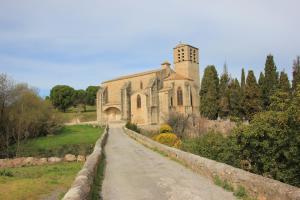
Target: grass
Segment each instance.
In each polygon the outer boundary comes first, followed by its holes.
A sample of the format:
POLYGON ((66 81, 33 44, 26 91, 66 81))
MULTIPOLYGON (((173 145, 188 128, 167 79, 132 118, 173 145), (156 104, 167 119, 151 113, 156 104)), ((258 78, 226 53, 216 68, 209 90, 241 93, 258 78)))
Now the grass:
POLYGON ((226 180, 222 180, 219 176, 215 176, 214 178, 214 182, 216 185, 221 187, 230 192, 233 192, 233 195, 237 197, 238 199, 247 200, 255 200, 255 198, 250 197, 247 192, 245 188, 242 186, 240 186, 240 185, 235 188, 226 180))
POLYGON ((77 173, 81 168, 83 163, 71 162, 73 163, 63 163, 51 165, 25 167, 6 169, 8 171, 13 175, 11 176, 0 176, 0 199, 11 200, 16 200, 31 199, 29 200, 40 199, 46 197, 54 193, 58 197, 62 197, 69 188, 75 177, 77 173))
POLYGON ((92 200, 97 200, 102 199, 102 197, 100 193, 102 187, 102 183, 104 178, 104 172, 106 165, 105 155, 106 154, 102 153, 101 158, 98 165, 96 175, 95 175, 93 184, 90 195, 89 199, 92 200))
POLYGON ((94 106, 86 106, 86 111, 85 111, 80 107, 76 108, 72 107, 68 109, 65 113, 61 112, 59 112, 59 115, 61 119, 64 123, 75 122, 79 121, 82 122, 92 121, 96 121, 96 107, 94 106))
POLYGON ((56 156, 61 157, 68 153, 79 155, 85 155, 89 154, 92 150, 96 141, 101 135, 103 132, 104 128, 95 128, 91 126, 87 125, 74 125, 72 126, 66 126, 61 129, 58 134, 52 136, 48 136, 30 139, 20 144, 19 149, 17 153, 17 157, 26 156, 43 157, 56 156))

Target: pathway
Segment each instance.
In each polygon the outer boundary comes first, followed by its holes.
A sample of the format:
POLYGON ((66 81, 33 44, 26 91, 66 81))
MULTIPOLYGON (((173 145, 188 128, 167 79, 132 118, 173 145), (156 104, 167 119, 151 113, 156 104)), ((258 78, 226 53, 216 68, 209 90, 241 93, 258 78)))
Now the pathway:
POLYGON ((180 164, 165 157, 149 149, 138 143, 124 134, 120 124, 112 124, 110 127, 108 140, 105 148, 106 156, 106 163, 105 178, 103 183, 102 194, 104 200, 228 200, 235 199, 232 193, 230 193, 215 185, 207 179, 193 172, 180 164))

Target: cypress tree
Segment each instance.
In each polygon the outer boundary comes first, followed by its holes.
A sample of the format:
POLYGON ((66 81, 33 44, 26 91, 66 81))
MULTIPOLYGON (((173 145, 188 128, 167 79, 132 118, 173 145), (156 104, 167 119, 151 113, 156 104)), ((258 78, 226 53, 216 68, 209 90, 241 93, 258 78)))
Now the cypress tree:
POLYGON ((200 97, 200 111, 201 115, 210 119, 217 119, 218 115, 218 100, 219 84, 219 80, 217 72, 214 65, 210 65, 208 66, 207 66, 204 72, 204 76, 203 76, 201 84, 200 97))
POLYGON ((219 116, 222 118, 227 117, 229 113, 229 89, 228 87, 230 79, 228 74, 226 64, 224 67, 224 71, 220 79, 219 92, 219 116))
POLYGON ((243 117, 242 108, 242 98, 241 87, 238 80, 236 79, 232 80, 231 80, 229 84, 229 105, 230 103, 229 109, 230 107, 229 115, 232 116, 240 118, 243 117))
POLYGON ((283 92, 290 93, 290 86, 291 88, 290 84, 287 73, 286 74, 283 70, 280 74, 278 86, 278 89, 283 92))
POLYGON ((260 89, 262 89, 264 84, 264 75, 261 71, 258 82, 260 89))
POLYGON ((258 112, 261 111, 262 107, 261 106, 261 100, 260 98, 261 96, 258 84, 257 83, 255 76, 252 70, 251 69, 248 73, 247 80, 246 79, 245 94, 244 103, 246 115, 247 120, 248 119, 252 119, 253 115, 258 112))
POLYGON ((270 96, 271 96, 275 93, 277 86, 278 75, 276 71, 276 66, 274 62, 273 56, 271 54, 267 56, 265 66, 264 80, 263 82, 262 91, 263 105, 266 110, 270 104, 270 96))
POLYGON ((292 86, 294 93, 296 89, 296 87, 299 83, 300 85, 300 56, 299 56, 294 60, 293 65, 293 75, 292 86))
POLYGON ((244 92, 245 86, 245 75, 244 68, 242 68, 241 79, 241 88, 244 92))

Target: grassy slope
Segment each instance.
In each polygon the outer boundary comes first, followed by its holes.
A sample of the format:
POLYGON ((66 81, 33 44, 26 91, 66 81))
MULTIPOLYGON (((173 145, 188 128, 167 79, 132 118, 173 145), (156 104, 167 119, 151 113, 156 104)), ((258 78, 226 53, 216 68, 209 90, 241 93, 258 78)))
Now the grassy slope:
POLYGON ((86 106, 86 110, 84 113, 82 108, 76 108, 72 107, 68 109, 65 113, 60 112, 59 114, 61 118, 64 123, 73 122, 77 122, 78 119, 81 122, 91 121, 95 121, 96 119, 96 107, 94 106, 86 106))
POLYGON ((17 156, 62 156, 67 153, 80 154, 85 154, 83 155, 89 154, 93 147, 97 139, 99 138, 103 131, 103 128, 94 128, 90 126, 86 125, 76 125, 70 126, 63 127, 59 134, 51 136, 41 137, 29 140, 25 142, 21 143, 17 156))
POLYGON ((67 191, 74 179, 77 173, 82 167, 82 163, 75 163, 63 163, 45 166, 34 166, 18 168, 13 168, 8 170, 13 173, 13 177, 0 176, 0 199, 10 200, 29 199, 33 200, 35 199, 39 199, 43 196, 48 196, 52 191, 56 192, 61 196, 67 191))

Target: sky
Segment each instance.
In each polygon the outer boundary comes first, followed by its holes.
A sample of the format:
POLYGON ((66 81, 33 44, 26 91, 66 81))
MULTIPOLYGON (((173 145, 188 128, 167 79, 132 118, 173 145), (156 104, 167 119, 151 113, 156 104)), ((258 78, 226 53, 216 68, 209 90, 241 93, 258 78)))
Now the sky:
POLYGON ((17 82, 25 82, 34 87, 39 88, 41 96, 48 95, 50 90, 54 85, 61 84, 69 85, 77 89, 84 89, 90 85, 100 85, 102 81, 129 74, 159 68, 161 63, 166 60, 173 62, 172 53, 173 49, 179 42, 186 43, 199 48, 200 72, 202 77, 205 66, 212 64, 216 66, 219 74, 223 72, 223 66, 226 61, 231 77, 240 77, 241 68, 244 67, 246 71, 254 70, 257 77, 264 68, 266 56, 271 53, 274 57, 278 70, 285 70, 291 78, 293 60, 300 54, 300 21, 300 0, 206 0, 86 0, 0 0, 0 73, 5 73, 17 82))

